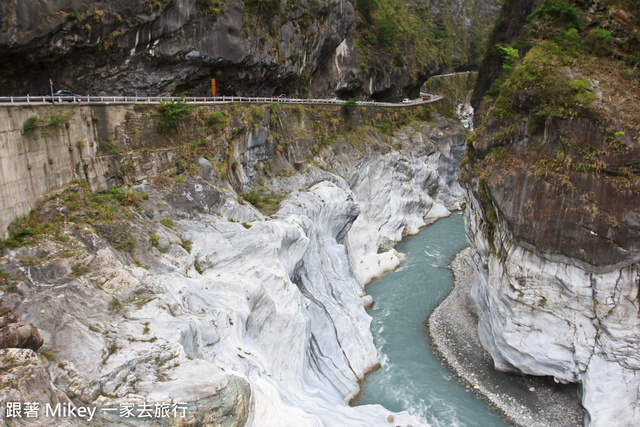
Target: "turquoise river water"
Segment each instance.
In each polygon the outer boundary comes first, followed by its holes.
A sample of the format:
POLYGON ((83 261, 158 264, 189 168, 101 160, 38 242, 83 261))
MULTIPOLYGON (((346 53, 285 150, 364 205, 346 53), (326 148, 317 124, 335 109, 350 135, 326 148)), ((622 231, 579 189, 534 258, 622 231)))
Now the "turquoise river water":
POLYGON ((392 411, 407 411, 434 427, 476 426, 487 427, 507 426, 503 420, 483 402, 456 380, 446 366, 434 355, 426 334, 425 321, 429 313, 447 294, 452 286, 453 277, 447 266, 454 255, 466 246, 462 214, 456 213, 422 229, 418 235, 405 238, 395 249, 409 255, 401 261, 400 268, 367 285, 367 293, 373 296, 376 305, 368 312, 373 318, 371 326, 381 368, 367 376, 362 388, 362 394, 354 404, 380 404, 392 411))

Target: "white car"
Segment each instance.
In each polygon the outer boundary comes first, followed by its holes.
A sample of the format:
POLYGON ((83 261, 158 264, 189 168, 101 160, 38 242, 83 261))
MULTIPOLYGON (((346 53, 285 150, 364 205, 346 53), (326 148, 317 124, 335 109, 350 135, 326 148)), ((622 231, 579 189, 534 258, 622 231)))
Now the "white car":
POLYGON ((406 98, 404 99, 403 99, 402 103, 403 103, 407 104, 412 102, 410 99, 406 98))

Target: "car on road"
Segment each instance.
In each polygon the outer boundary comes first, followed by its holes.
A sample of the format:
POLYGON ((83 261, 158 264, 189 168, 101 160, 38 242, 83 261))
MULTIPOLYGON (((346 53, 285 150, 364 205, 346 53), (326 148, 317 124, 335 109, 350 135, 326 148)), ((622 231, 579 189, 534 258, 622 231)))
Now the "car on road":
POLYGON ((54 103, 55 102, 78 102, 82 101, 82 96, 73 93, 73 92, 66 90, 60 90, 53 93, 53 97, 51 96, 45 96, 45 101, 54 103))
POLYGON ((428 95, 423 95, 422 98, 423 101, 429 100, 431 99, 431 95, 430 95, 426 94, 428 95))
POLYGON ((411 103, 412 101, 408 98, 404 98, 406 99, 403 99, 402 103, 407 104, 411 103))

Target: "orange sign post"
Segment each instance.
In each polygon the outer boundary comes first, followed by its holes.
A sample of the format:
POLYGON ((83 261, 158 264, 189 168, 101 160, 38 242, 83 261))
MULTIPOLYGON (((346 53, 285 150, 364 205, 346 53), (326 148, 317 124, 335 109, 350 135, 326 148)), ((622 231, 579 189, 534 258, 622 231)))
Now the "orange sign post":
POLYGON ((215 79, 211 79, 211 86, 212 96, 215 96, 216 94, 216 92, 215 79))

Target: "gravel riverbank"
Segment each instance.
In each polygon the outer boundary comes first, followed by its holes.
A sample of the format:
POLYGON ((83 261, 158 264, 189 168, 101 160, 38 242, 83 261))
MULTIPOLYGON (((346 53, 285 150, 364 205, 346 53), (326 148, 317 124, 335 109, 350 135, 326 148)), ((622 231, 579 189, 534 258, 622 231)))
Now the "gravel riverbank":
POLYGON ((475 303, 470 295, 473 276, 471 249, 467 248, 455 256, 450 266, 454 275, 454 287, 448 296, 433 310, 426 323, 427 330, 434 350, 449 366, 453 372, 454 376, 487 401, 513 425, 531 427, 569 427, 582 426, 585 412, 577 398, 577 386, 557 384, 551 377, 520 376, 496 371, 490 356, 481 345, 477 333, 477 321, 478 317, 475 303))

